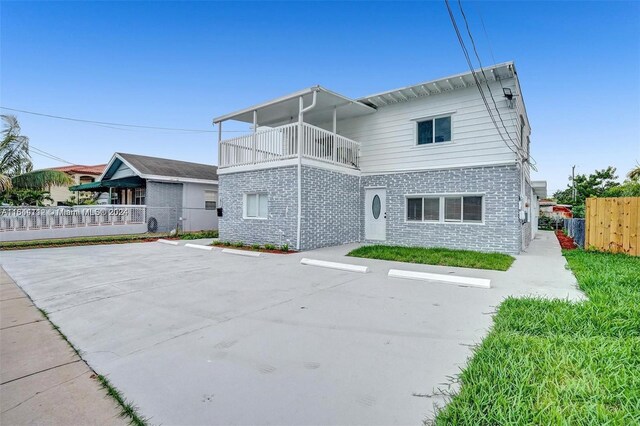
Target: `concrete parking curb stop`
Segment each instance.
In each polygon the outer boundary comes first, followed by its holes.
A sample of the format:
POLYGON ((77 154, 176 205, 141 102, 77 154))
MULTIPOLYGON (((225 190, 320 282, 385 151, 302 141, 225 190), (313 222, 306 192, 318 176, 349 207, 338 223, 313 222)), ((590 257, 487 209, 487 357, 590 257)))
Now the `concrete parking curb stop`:
POLYGON ((318 260, 314 259, 304 258, 299 262, 304 265, 315 266, 346 271, 351 272, 365 273, 369 272, 369 268, 365 266, 350 264, 318 260))
POLYGON ((196 244, 189 243, 185 244, 185 247, 193 248, 210 251, 214 249, 213 248, 212 246, 207 246, 196 244))
POLYGON ((174 241, 162 239, 158 239, 157 242, 160 243, 165 244, 172 245, 176 246, 179 245, 178 241, 174 241))
POLYGON ((490 288, 490 279, 468 277, 439 274, 413 271, 406 270, 390 269, 387 276, 394 278, 400 278, 427 281, 436 281, 451 284, 486 288, 490 288))
POLYGON ((257 257, 261 256, 261 252, 255 252, 242 250, 230 249, 222 249, 222 253, 224 253, 238 255, 250 257, 257 257))

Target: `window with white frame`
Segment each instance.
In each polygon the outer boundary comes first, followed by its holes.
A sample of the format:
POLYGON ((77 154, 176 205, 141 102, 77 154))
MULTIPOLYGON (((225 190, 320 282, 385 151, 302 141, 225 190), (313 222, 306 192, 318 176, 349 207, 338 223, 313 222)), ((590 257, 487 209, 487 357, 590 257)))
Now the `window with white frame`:
POLYGON ((142 187, 140 188, 135 188, 134 191, 134 204, 137 205, 143 205, 145 204, 146 192, 146 188, 142 187))
POLYGON ((205 210, 215 210, 217 206, 217 195, 216 191, 205 190, 204 193, 204 206, 205 210))
POLYGON ((416 121, 417 131, 417 145, 425 145, 451 141, 451 116, 447 116, 430 119, 420 120, 416 121))
POLYGON ((406 208, 406 220, 412 222, 447 222, 480 223, 483 221, 483 197, 480 195, 444 195, 440 196, 408 196, 406 208))
POLYGON ((245 194, 244 205, 244 214, 245 218, 249 218, 266 219, 268 212, 268 195, 265 193, 249 193, 245 194))

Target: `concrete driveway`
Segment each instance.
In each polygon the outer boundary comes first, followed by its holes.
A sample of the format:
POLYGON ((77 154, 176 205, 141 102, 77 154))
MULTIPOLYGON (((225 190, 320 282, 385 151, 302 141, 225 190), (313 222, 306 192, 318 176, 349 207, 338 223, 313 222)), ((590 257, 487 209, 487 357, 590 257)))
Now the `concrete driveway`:
POLYGON ((432 416, 434 405, 445 401, 436 390, 447 389, 448 377, 459 372, 470 353, 470 345, 480 341, 491 324, 491 314, 504 296, 533 294, 545 297, 581 298, 552 233, 542 233, 507 273, 405 264, 342 257, 353 245, 302 253, 251 258, 155 243, 44 249, 0 253, 2 266, 82 351, 85 359, 98 373, 106 375, 154 424, 417 424, 432 416), (387 278, 389 267, 492 278, 492 290, 387 278), (372 272, 360 274, 299 265, 301 256, 368 265, 372 272))

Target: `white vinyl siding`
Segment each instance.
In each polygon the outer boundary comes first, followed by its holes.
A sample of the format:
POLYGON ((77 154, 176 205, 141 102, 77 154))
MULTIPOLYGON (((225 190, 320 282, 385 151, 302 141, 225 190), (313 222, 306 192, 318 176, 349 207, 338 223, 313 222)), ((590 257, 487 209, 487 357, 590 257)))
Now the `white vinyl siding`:
POLYGON ((268 215, 268 195, 264 193, 251 193, 245 194, 244 201, 244 217, 250 219, 266 219, 268 215))
MULTIPOLYGON (((348 120, 341 121, 338 109, 338 133, 361 143, 361 154, 360 163, 362 172, 367 174, 468 166, 515 162, 516 156, 505 144, 500 137, 475 86, 466 88, 379 107, 377 112, 348 120), (417 146, 417 123, 424 118, 451 116, 451 143, 435 143, 417 146)), ((518 108, 509 109, 499 83, 490 83, 503 120, 513 139, 518 143, 519 135, 518 108)), ((504 87, 513 87, 515 92, 515 79, 502 80, 504 87)), ((503 132, 502 125, 498 119, 498 124, 503 132)), ((489 103, 493 109, 493 102, 489 99, 489 103)))

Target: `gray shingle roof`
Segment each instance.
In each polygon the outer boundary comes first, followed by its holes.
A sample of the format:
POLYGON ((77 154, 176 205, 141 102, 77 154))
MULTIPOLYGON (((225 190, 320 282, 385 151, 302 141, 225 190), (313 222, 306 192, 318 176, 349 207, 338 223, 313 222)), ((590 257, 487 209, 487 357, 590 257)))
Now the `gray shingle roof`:
POLYGON ((116 153, 122 158, 142 174, 176 178, 202 179, 205 180, 217 180, 217 166, 154 157, 123 153, 116 153))

